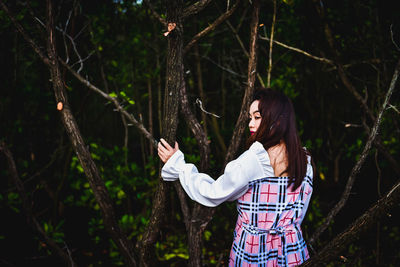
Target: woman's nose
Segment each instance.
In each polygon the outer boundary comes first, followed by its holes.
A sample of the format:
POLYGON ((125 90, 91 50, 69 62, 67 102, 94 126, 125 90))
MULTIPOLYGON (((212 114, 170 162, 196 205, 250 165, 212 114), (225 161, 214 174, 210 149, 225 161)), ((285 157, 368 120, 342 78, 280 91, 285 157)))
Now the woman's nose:
POLYGON ((250 119, 249 123, 249 127, 251 127, 255 124, 254 123, 253 119, 250 119))

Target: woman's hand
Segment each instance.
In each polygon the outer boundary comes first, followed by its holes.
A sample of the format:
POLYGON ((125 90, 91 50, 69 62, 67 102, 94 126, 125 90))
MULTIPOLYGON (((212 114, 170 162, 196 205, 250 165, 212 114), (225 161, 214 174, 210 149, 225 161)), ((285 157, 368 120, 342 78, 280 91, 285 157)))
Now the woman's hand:
POLYGON ((158 154, 161 160, 165 163, 166 163, 171 156, 177 151, 179 150, 179 146, 177 142, 175 142, 175 145, 173 149, 163 138, 161 138, 159 143, 158 144, 158 154))

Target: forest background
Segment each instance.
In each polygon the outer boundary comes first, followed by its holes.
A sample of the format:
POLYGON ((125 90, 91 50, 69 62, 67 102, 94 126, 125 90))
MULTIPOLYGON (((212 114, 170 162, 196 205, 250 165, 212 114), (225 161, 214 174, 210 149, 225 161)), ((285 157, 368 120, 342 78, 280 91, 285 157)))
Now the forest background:
POLYGON ((274 0, 185 1, 181 0, 149 1, 122 0, 96 1, 61 0, 53 1, 0 1, 0 60, 2 64, 0 89, 0 252, 1 266, 61 265, 76 266, 160 266, 226 266, 236 217, 235 203, 225 203, 216 208, 205 208, 189 200, 178 183, 163 183, 159 176, 160 164, 154 146, 161 136, 173 143, 177 139, 187 160, 217 178, 225 164, 244 150, 247 136, 247 110, 254 87, 265 86, 282 91, 292 99, 303 144, 312 153, 316 166, 313 197, 302 227, 312 258, 308 266, 400 266, 399 162, 400 102, 397 80, 399 70, 400 17, 394 1, 274 0))

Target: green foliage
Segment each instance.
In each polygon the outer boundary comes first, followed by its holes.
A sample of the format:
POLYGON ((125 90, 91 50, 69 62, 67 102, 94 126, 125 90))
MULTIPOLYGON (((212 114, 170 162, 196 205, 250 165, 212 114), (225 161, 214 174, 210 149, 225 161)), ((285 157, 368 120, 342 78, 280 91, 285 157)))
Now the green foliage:
POLYGON ((53 223, 49 222, 44 222, 43 224, 43 228, 46 234, 56 242, 62 244, 64 243, 64 238, 65 236, 63 231, 64 231, 63 227, 64 223, 64 220, 61 220, 57 225, 53 225, 53 223))
POLYGON ((175 258, 188 259, 189 257, 186 242, 184 242, 184 238, 182 236, 174 235, 169 235, 166 240, 162 243, 157 242, 155 248, 156 246, 156 253, 158 260, 163 261, 167 261, 175 258))
MULTIPOLYGON (((104 228, 100 210, 77 155, 73 152, 57 111, 48 69, 16 30, 4 11, 0 9, 1 60, 9 66, 3 70, 0 97, 1 139, 11 146, 17 169, 41 226, 61 247, 67 244, 79 265, 123 265, 121 255, 104 228)), ((152 118, 154 136, 159 138, 163 107, 168 39, 163 36, 164 29, 139 0, 97 1, 95 5, 87 1, 61 1, 57 11, 57 25, 73 37, 80 55, 85 59, 81 74, 118 101, 147 127, 152 118), (154 112, 150 119, 149 108, 154 112), (149 107, 150 94, 153 101, 149 107)), ((292 99, 303 143, 312 154, 316 167, 313 196, 302 227, 306 236, 310 236, 323 219, 342 191, 347 175, 359 157, 368 137, 363 127, 343 127, 347 124, 372 126, 373 122, 360 107, 360 103, 347 90, 334 67, 274 44, 272 54, 272 87, 285 93, 292 99), (333 179, 336 166, 340 177, 338 182, 333 179)), ((150 220, 151 204, 158 182, 158 159, 149 155, 148 143, 133 126, 128 129, 128 147, 124 148, 125 129, 120 116, 107 101, 89 90, 62 68, 70 106, 114 204, 118 223, 134 244, 139 240, 150 220)), ((390 1, 384 4, 368 1, 324 1, 326 19, 332 30, 335 44, 349 79, 375 115, 379 109, 398 54, 392 40, 398 43, 396 32, 398 11, 390 1)), ((203 78, 205 108, 223 116, 217 122, 224 144, 229 144, 241 103, 245 86, 248 60, 236 37, 226 23, 222 23, 213 31, 199 40, 198 49, 203 78)), ((279 0, 276 26, 274 39, 317 56, 334 59, 324 36, 323 27, 311 2, 300 0, 279 0)), ((33 263, 14 262, 14 259, 36 257, 39 265, 48 266, 38 259, 56 258, 41 240, 35 238, 33 246, 29 246, 31 232, 19 235, 11 231, 17 221, 26 226, 21 199, 7 170, 7 161, 0 155, 0 200, 7 231, 0 233, 0 244, 8 250, 3 253, 18 251, 18 255, 6 259, 14 265, 26 266, 33 263), (19 239, 26 247, 14 249, 8 245, 19 239)), ((156 246, 157 260, 166 265, 187 263, 187 236, 178 199, 171 188, 168 196, 166 221, 156 246)), ((218 209, 203 235, 205 265, 217 265, 221 255, 226 259, 230 248, 236 212, 234 203, 227 203, 218 209)), ((35 18, 45 23, 45 1, 40 1, 5 1, 31 38, 43 49, 46 45, 45 32, 35 18)), ((345 207, 361 213, 377 198, 376 187, 377 165, 370 154, 355 183, 357 198, 351 197, 345 207)), ((385 111, 379 135, 384 145, 397 162, 399 157, 399 95, 395 93, 390 102, 392 107, 385 111)), ((226 2, 214 1, 212 5, 184 23, 185 44, 218 17, 226 8, 226 2)), ((399 228, 390 221, 385 221, 381 239, 383 267, 399 262, 399 228)), ((374 256, 376 237, 371 230, 371 242, 355 241, 345 252, 349 266, 370 266, 375 264, 374 256)), ((200 96, 198 89, 197 61, 193 48, 184 57, 184 69, 190 107, 197 117, 201 117, 194 100, 200 96)), ((200 157, 197 143, 181 115, 177 137, 187 161, 198 165, 200 157)), ((248 43, 251 14, 250 1, 245 1, 229 20, 246 48, 248 43)), ((224 158, 217 140, 217 131, 206 118, 211 149, 211 172, 215 178, 220 174, 224 158)), ((382 175, 381 192, 387 191, 397 178, 388 160, 378 150, 377 161, 382 175)), ((67 50, 64 46, 64 36, 58 30, 56 34, 59 55, 70 62, 77 69, 79 59, 67 37, 67 50)), ((269 42, 259 39, 257 72, 266 83, 269 50, 269 42)), ((272 17, 272 1, 261 1, 260 35, 269 36, 272 17)), ((151 1, 156 11, 165 19, 165 2, 151 1)), ((354 217, 339 216, 334 219, 341 226, 348 225, 354 217)), ((334 226, 329 229, 321 243, 329 240, 339 230, 334 226)), ((342 262, 333 262, 327 266, 341 266, 342 262)))
MULTIPOLYGON (((150 157, 148 165, 144 168, 140 168, 134 161, 124 166, 125 149, 117 146, 110 148, 103 147, 97 143, 92 142, 90 145, 91 154, 96 163, 103 178, 106 187, 118 211, 122 214, 119 219, 119 223, 123 231, 127 233, 129 238, 133 240, 138 240, 149 220, 149 216, 151 209, 151 197, 154 193, 157 180, 154 166, 156 163, 150 157), (134 205, 136 210, 135 216, 126 209, 127 205, 134 205)), ((71 170, 69 195, 64 202, 71 207, 77 206, 85 208, 95 215, 88 221, 88 233, 92 240, 96 244, 103 244, 107 241, 108 243, 107 250, 113 264, 118 265, 124 264, 119 251, 111 240, 103 235, 104 229, 103 221, 101 218, 98 205, 95 199, 91 188, 86 178, 82 168, 76 156, 73 155, 70 166, 71 170)))

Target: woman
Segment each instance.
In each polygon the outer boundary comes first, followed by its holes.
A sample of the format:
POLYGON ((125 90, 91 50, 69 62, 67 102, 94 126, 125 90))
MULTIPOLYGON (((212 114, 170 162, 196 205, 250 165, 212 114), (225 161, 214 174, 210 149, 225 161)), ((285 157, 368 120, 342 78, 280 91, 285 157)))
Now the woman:
POLYGON ((165 181, 172 181, 179 179, 182 186, 190 198, 206 206, 214 207, 225 201, 237 200, 238 217, 234 233, 234 239, 230 255, 229 266, 296 266, 301 264, 309 258, 307 248, 301 232, 300 225, 304 217, 311 197, 313 170, 310 157, 305 149, 301 145, 296 128, 294 110, 291 101, 283 93, 263 88, 255 93, 254 99, 250 107, 250 118, 249 127, 251 135, 248 141, 249 148, 235 160, 228 163, 222 176, 215 180, 206 174, 198 172, 195 166, 184 161, 184 156, 176 143, 173 149, 163 138, 158 146, 158 153, 160 158, 165 164, 162 170, 162 176, 165 181))

